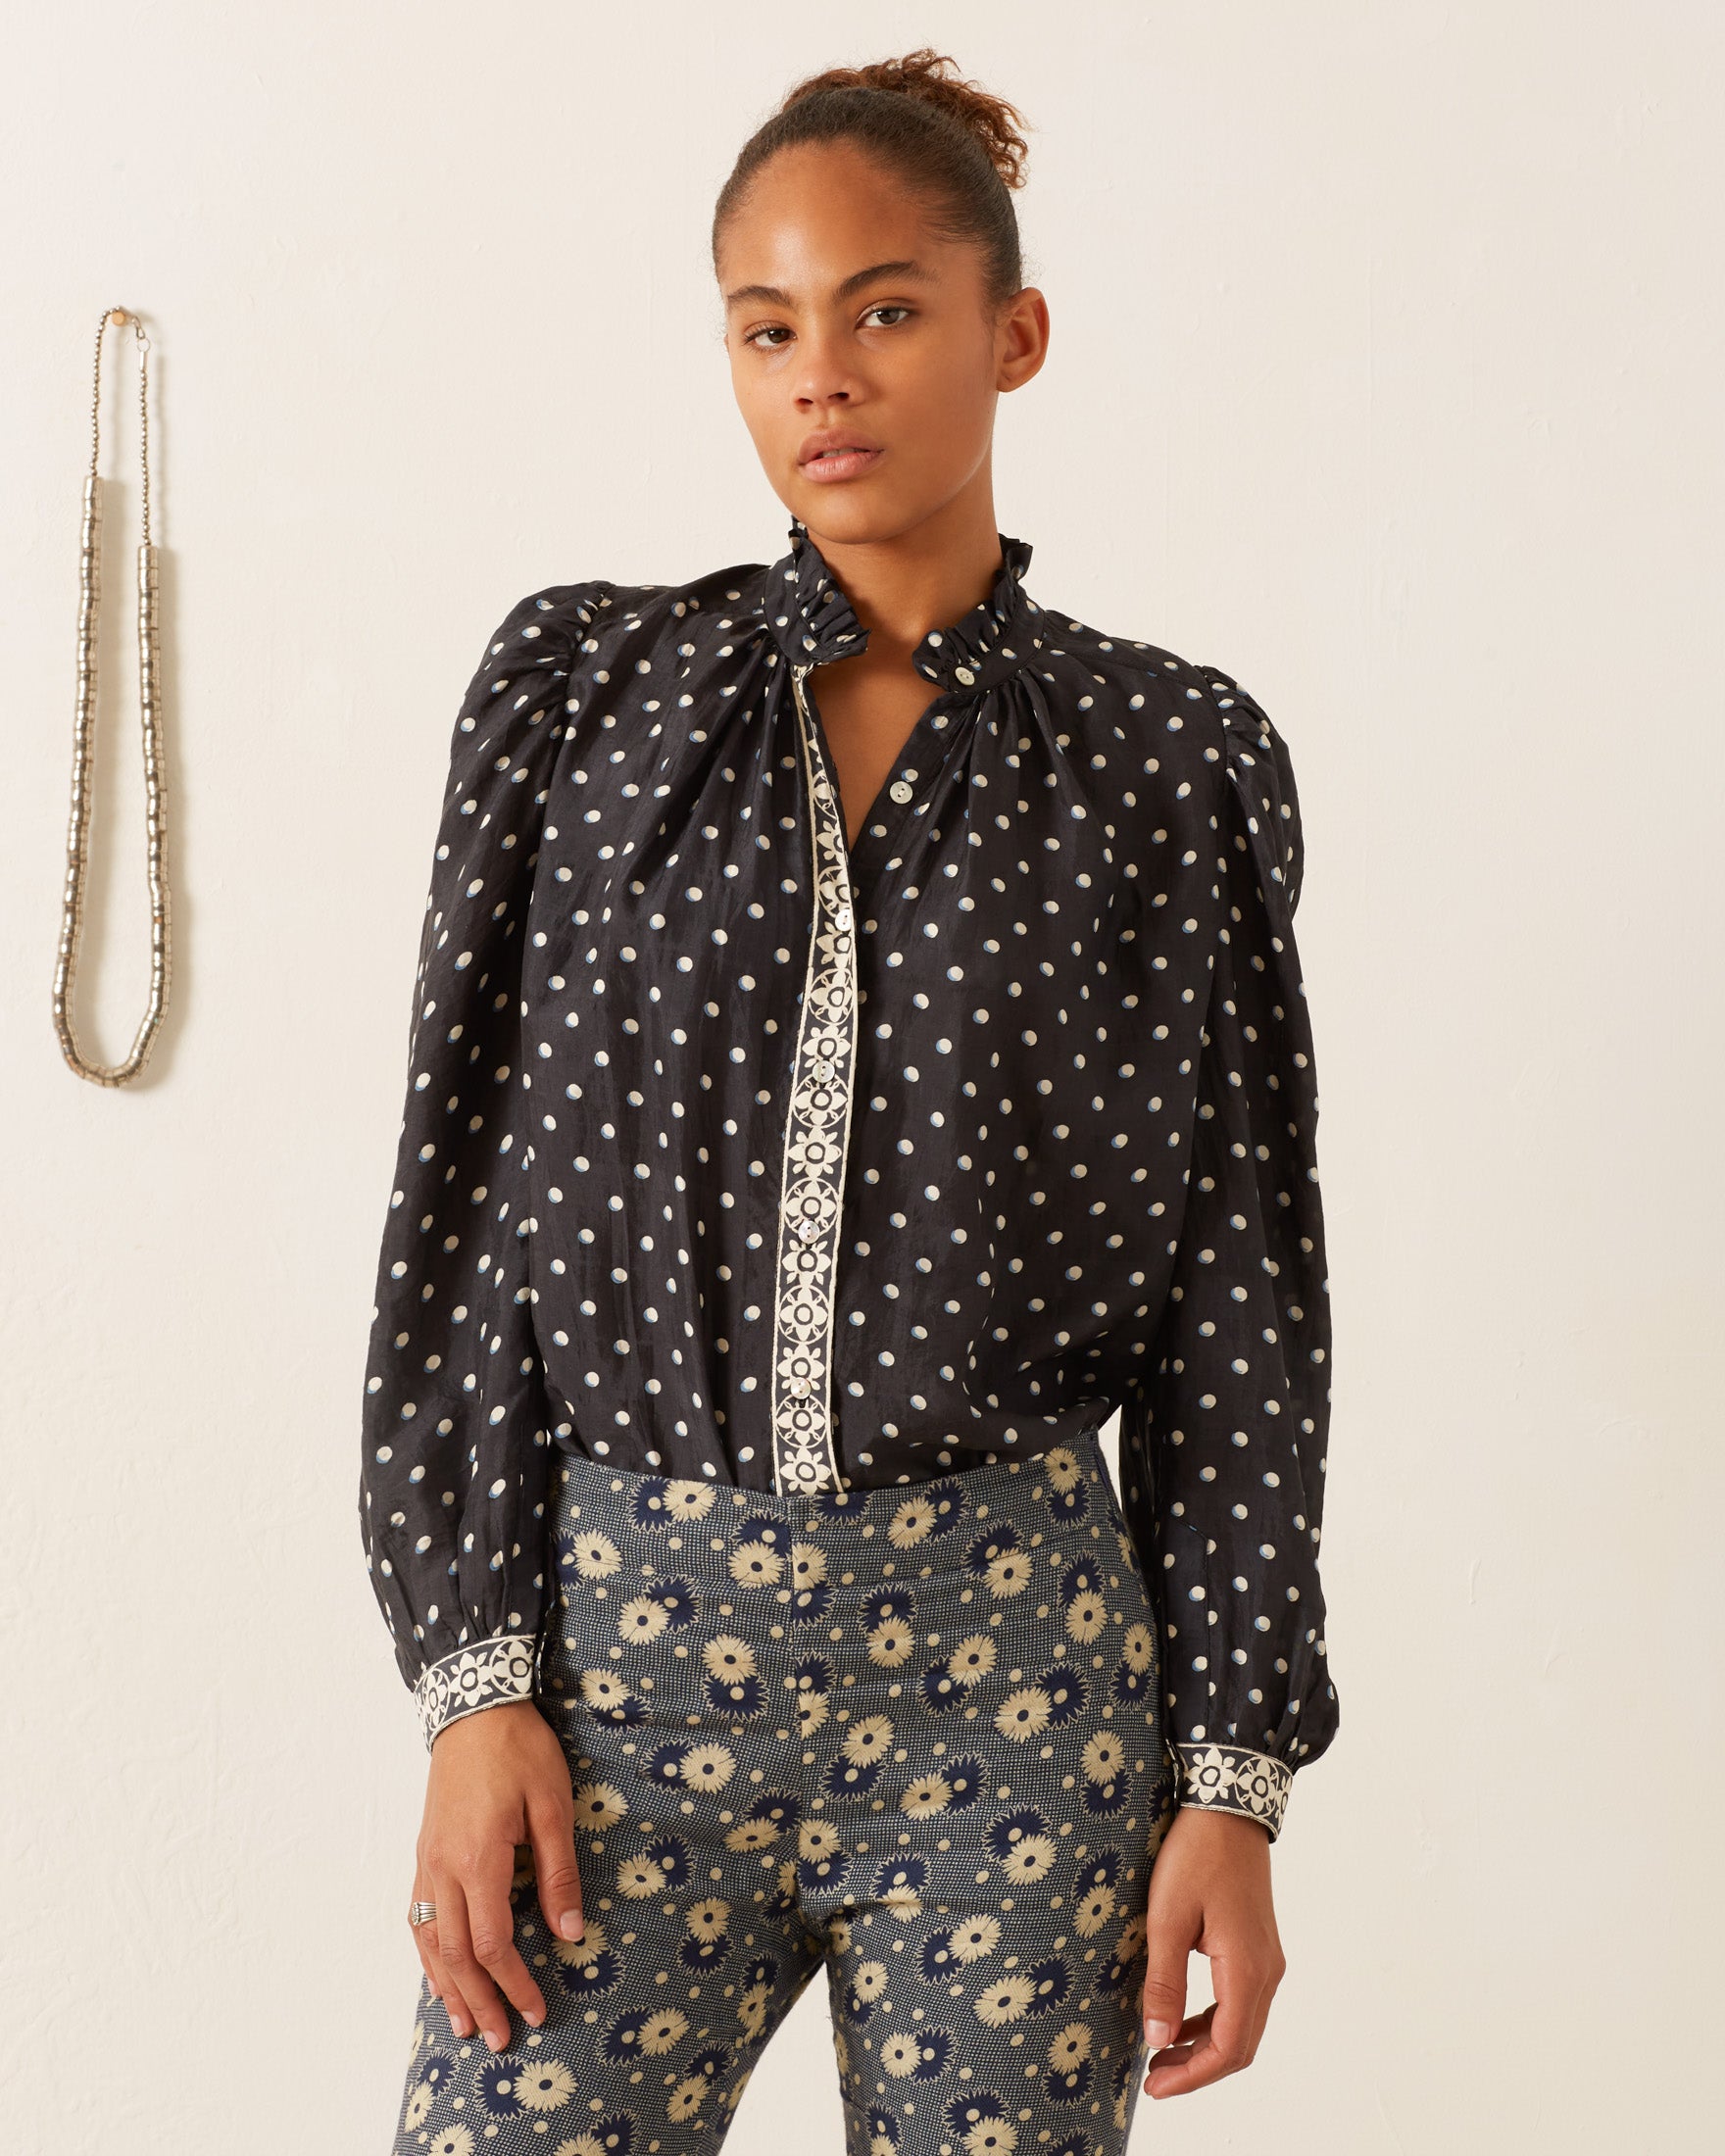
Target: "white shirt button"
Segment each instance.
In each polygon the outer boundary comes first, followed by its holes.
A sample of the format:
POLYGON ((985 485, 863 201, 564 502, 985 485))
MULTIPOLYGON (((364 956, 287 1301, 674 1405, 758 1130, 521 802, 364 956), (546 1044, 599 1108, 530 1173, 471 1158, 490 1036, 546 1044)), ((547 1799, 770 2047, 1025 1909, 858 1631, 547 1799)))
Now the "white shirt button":
POLYGON ((909 802, 912 797, 913 789, 909 783, 901 779, 893 783, 890 788, 890 796, 896 803, 903 804, 909 802))
POLYGON ((971 669, 961 666, 955 669, 956 677, 960 683, 965 686, 972 685, 975 677, 971 669))

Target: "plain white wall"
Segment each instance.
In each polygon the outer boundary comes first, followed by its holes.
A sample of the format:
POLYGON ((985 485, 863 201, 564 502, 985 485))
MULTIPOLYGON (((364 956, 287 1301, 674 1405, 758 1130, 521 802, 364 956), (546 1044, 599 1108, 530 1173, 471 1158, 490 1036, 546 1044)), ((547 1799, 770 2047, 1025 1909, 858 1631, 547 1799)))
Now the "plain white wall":
MULTIPOLYGON (((1277 716, 1297 761, 1309 846, 1301 938, 1319 1049, 1337 1349, 1326 1562, 1341 1735, 1298 1783, 1273 1870, 1290 1971, 1250 2072, 1140 2113, 1139 2148, 1331 2156, 1714 2148, 1721 1909, 1712 1822, 1720 1788, 1720 974, 1721 21, 1704 1, 873 6, 862 20, 703 7, 111 5, 9 10, 0 182, 0 629, 8 706, 3 953, 4 1884, 0 2139, 16 2151, 382 2155, 392 2132, 419 1972, 404 1921, 425 1759, 364 1570, 355 1507, 364 1345, 403 1089, 413 962, 451 718, 489 631, 523 591, 588 575, 664 580, 782 552, 786 524, 731 406, 704 243, 712 198, 744 135, 799 74, 934 40, 1036 122, 1022 223, 1056 324, 1045 373, 1002 408, 997 502, 1042 602, 1235 672, 1277 716), (49 1026, 73 709, 77 521, 95 321, 114 303, 146 310, 153 330, 176 933, 172 1015, 144 1085, 117 1094, 73 1079, 49 1026)), ((128 580, 136 510, 133 356, 110 336, 107 673, 86 1030, 109 1056, 128 1043, 145 982, 128 580)), ((738 2149, 841 2148, 818 1999, 757 2075, 738 2149)))

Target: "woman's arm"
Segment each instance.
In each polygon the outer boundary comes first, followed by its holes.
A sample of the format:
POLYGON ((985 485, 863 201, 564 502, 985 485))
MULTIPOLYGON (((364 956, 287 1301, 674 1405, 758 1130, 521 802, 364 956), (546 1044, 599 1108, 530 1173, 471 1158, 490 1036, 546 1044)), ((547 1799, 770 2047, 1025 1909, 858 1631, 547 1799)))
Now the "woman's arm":
POLYGON ((1178 1224, 1171 1291, 1147 1373, 1122 1411, 1123 1507, 1161 1605, 1168 1734, 1179 1763, 1181 1802, 1241 1813, 1279 1835, 1294 1773, 1327 1749, 1337 1726, 1337 1697, 1328 1673, 1318 1560, 1330 1397, 1330 1320, 1324 1228, 1315 1151, 1318 1101, 1311 1033, 1293 926, 1304 867, 1304 840, 1289 752, 1258 705, 1208 667, 1224 722, 1226 779, 1217 828, 1219 906, 1183 1218, 1178 1224))
POLYGON ((1196 1118, 1170 1295, 1148 1371, 1122 1409, 1122 1502, 1163 1620, 1160 1645, 1168 1735, 1178 1766, 1180 1809, 1152 1872, 1145 2007, 1148 2039, 1175 2049, 1146 2085, 1154 2095, 1182 2092, 1250 2063, 1282 1967, 1269 1888, 1268 1845, 1280 1833, 1295 1771, 1325 1751, 1338 1726, 1337 1696, 1328 1671, 1318 1561, 1330 1398, 1330 1318, 1323 1218, 1314 1149, 1318 1103, 1310 1029, 1293 925, 1304 870, 1304 836, 1289 751, 1261 708, 1223 674, 1204 669, 1224 723, 1213 962, 1196 1086, 1196 1118), (1217 2004, 1191 2023, 1183 2015, 1189 1951, 1210 1954, 1217 2004))
POLYGON ((531 1843, 547 1921, 566 1937, 580 1936, 568 1773, 557 1737, 534 1703, 537 1641, 549 1604, 547 1505, 553 1426, 534 1337, 529 1262, 530 1075, 522 1052, 522 954, 533 875, 559 740, 565 730, 573 649, 594 612, 586 587, 555 587, 520 600, 493 635, 457 714, 420 942, 394 1191, 381 1242, 362 1429, 359 1511, 370 1577, 432 1757, 414 1896, 436 1903, 438 1918, 414 1933, 427 1976, 463 2034, 469 2017, 496 2046, 509 2038, 496 1983, 525 2015, 542 2019, 545 2004, 514 1946, 509 1892, 517 1844, 531 1843))
POLYGON ((380 1246, 362 1427, 360 1517, 370 1576, 405 1683, 413 1690, 427 1746, 453 1718, 532 1693, 536 1640, 544 1608, 545 1526, 551 1418, 534 1339, 528 1274, 529 1077, 522 1054, 521 958, 532 877, 569 682, 569 607, 557 588, 519 601, 491 639, 457 714, 421 935, 395 1182, 380 1246))

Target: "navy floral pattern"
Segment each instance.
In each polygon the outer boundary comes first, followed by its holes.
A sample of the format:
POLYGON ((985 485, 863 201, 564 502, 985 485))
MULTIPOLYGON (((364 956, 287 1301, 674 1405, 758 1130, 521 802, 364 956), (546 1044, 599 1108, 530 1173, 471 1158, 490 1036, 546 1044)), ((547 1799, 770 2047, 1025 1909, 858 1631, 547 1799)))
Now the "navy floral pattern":
POLYGON ((720 2140, 761 2051, 818 1967, 826 1967, 851 2156, 1118 2156, 1141 2082, 1139 2006, 1150 1871, 1175 1808, 1179 1765, 1164 1734, 1153 1607, 1097 1444, 1089 1437, 1032 1459, 968 1470, 915 1488, 779 1496, 567 1461, 556 1479, 554 1616, 541 1650, 536 1695, 569 1757, 587 1920, 580 1942, 556 1940, 544 1926, 525 1847, 512 1886, 518 1943, 548 2000, 540 2029, 516 2022, 504 2052, 454 2036, 444 2006, 421 1985, 396 2151, 417 2156, 665 2156, 720 2140))

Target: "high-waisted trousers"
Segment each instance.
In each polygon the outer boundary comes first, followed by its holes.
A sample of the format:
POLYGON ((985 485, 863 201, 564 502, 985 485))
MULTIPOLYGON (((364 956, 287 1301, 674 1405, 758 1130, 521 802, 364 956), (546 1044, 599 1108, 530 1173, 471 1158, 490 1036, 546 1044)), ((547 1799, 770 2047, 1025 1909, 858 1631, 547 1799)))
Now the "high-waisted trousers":
POLYGON ((515 1941, 548 2002, 538 2030, 513 2016, 505 2051, 460 2037, 422 1981, 395 2156, 675 2156, 718 2148, 760 2051, 824 1962, 850 2156, 1119 2156, 1142 2080, 1141 1991, 1149 1870, 1175 1810, 1155 1616, 1099 1446, 1090 1440, 924 1485, 791 1498, 563 1462, 554 1478, 555 1602, 540 1650, 538 1703, 559 1733, 570 1769, 586 1928, 577 1943, 553 1936, 538 1906, 530 1848, 516 1851, 515 1941))

